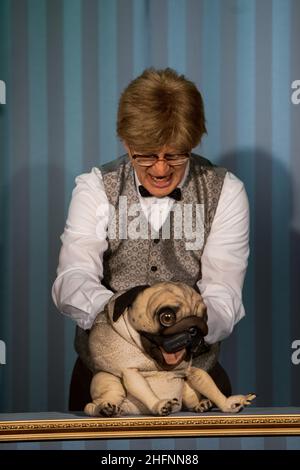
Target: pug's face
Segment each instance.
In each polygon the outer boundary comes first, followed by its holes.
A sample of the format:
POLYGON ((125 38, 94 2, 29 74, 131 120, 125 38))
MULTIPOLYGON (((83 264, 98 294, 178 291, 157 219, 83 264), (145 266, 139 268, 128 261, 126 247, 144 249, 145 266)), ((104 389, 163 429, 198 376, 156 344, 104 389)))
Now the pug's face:
POLYGON ((129 320, 134 329, 140 333, 142 344, 146 353, 150 355, 158 364, 162 368, 168 370, 173 369, 183 361, 190 358, 191 350, 190 345, 194 335, 196 341, 197 339, 197 331, 203 338, 207 333, 207 320, 206 307, 200 294, 190 287, 185 284, 172 282, 161 282, 152 286, 141 289, 132 302, 127 306, 129 320))

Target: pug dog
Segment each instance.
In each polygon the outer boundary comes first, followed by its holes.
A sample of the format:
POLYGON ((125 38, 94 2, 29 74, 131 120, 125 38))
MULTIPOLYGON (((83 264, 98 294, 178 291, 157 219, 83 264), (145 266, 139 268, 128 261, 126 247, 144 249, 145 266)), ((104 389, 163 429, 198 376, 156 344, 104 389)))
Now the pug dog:
POLYGON ((251 404, 256 394, 238 395, 227 397, 220 391, 211 377, 206 371, 192 365, 192 359, 207 350, 204 339, 208 331, 206 307, 200 294, 190 286, 177 282, 160 282, 151 286, 137 286, 123 293, 113 296, 103 312, 97 316, 89 335, 90 358, 94 373, 90 389, 92 401, 85 406, 84 412, 91 416, 113 416, 133 414, 150 414, 164 416, 184 409, 198 413, 209 410, 214 405, 224 412, 239 412, 243 407, 251 404))

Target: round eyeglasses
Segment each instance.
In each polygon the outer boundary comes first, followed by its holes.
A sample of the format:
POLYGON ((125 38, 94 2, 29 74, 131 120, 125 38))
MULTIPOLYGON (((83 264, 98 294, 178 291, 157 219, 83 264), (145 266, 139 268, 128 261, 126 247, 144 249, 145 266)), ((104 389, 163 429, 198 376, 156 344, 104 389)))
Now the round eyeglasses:
MULTIPOLYGON (((182 165, 187 162, 190 157, 190 153, 186 152, 187 153, 173 154, 165 154, 162 161, 166 161, 170 166, 178 166, 182 165)), ((158 160, 159 162, 159 156, 157 155, 148 155, 134 154, 133 156, 132 154, 132 158, 139 166, 148 167, 153 166, 158 160)))

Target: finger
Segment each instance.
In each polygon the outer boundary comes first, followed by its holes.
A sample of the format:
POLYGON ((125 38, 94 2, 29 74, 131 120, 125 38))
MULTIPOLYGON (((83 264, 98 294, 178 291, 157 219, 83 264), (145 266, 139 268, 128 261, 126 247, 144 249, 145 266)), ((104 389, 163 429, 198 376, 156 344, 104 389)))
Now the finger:
POLYGON ((245 400, 250 400, 250 401, 254 400, 257 396, 256 394, 252 393, 248 394, 247 394, 245 398, 247 399, 245 400))
POLYGON ((248 397, 256 398, 257 396, 257 394, 250 392, 252 393, 248 393, 247 396, 248 397))

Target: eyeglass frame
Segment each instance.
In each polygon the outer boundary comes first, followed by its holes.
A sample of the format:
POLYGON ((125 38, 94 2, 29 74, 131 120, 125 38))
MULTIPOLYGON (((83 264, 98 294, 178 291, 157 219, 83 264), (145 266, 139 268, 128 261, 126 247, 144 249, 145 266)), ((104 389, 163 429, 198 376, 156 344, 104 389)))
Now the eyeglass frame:
POLYGON ((183 152, 185 153, 171 154, 167 153, 163 155, 163 159, 160 160, 158 155, 154 154, 147 155, 139 154, 135 154, 131 155, 131 157, 139 166, 144 167, 150 167, 154 165, 159 161, 164 161, 170 166, 180 166, 187 162, 190 158, 191 156, 191 152, 183 152), (144 164, 139 163, 136 159, 140 157, 145 158, 153 157, 151 158, 155 157, 156 159, 153 163, 144 165, 144 164), (186 156, 186 158, 181 162, 176 164, 176 160, 172 161, 174 162, 170 161, 165 157, 174 157, 177 156, 186 156))

